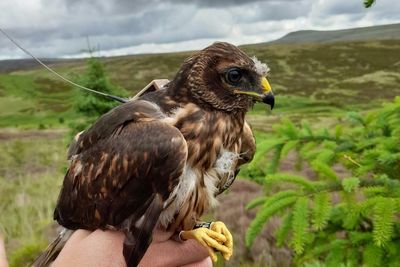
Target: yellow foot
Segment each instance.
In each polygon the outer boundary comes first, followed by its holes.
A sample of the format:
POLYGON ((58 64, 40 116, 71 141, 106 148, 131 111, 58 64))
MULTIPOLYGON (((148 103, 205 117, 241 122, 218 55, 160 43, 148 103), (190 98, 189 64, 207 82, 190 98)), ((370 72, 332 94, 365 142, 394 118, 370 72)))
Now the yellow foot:
POLYGON ((223 222, 213 222, 211 225, 211 229, 203 228, 199 228, 188 231, 182 231, 180 236, 183 240, 194 239, 198 241, 202 245, 206 248, 213 262, 217 262, 217 256, 215 252, 218 251, 222 253, 223 257, 227 260, 232 256, 233 250, 233 245, 232 236, 223 222))
POLYGON ((233 253, 233 238, 230 232, 224 223, 220 221, 218 221, 212 223, 210 228, 214 231, 225 236, 226 240, 226 241, 222 243, 229 249, 229 252, 227 253, 221 251, 222 254, 225 260, 229 260, 233 253))

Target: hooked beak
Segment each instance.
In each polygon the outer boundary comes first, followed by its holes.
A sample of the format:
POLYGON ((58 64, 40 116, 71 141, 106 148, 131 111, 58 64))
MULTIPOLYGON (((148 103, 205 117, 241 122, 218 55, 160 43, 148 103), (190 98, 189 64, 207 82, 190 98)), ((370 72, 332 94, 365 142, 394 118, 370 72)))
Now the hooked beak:
POLYGON ((272 111, 275 103, 275 99, 274 96, 272 92, 272 89, 268 81, 264 76, 261 81, 261 84, 263 88, 263 94, 261 97, 262 102, 267 104, 270 105, 272 111))
MULTIPOLYGON (((271 110, 273 109, 275 102, 274 95, 273 95, 271 87, 268 81, 264 76, 261 80, 262 92, 261 94, 254 91, 242 91, 238 89, 234 90, 235 93, 239 94, 243 94, 251 96, 256 100, 267 104, 271 106, 271 110)), ((259 88, 258 91, 260 91, 259 88)))
POLYGON ((275 101, 274 94, 273 96, 272 92, 270 92, 268 93, 263 95, 262 98, 262 102, 266 104, 270 105, 271 109, 271 111, 274 107, 275 101))

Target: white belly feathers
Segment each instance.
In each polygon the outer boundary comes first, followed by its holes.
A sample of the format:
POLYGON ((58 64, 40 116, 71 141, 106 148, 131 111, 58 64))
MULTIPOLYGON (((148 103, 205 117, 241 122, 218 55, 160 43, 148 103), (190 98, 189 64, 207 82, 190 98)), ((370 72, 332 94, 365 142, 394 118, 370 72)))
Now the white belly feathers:
POLYGON ((220 177, 229 177, 225 183, 231 183, 230 179, 234 178, 235 167, 240 155, 234 152, 223 150, 222 152, 216 161, 213 168, 204 173, 204 178, 200 172, 190 166, 186 165, 183 173, 180 178, 180 181, 170 196, 164 207, 166 209, 160 214, 159 222, 163 227, 167 227, 172 221, 175 215, 186 201, 187 202, 196 189, 196 187, 199 183, 199 179, 204 179, 207 195, 207 197, 211 207, 214 207, 217 203, 215 196, 219 189, 217 187, 220 182, 220 177))

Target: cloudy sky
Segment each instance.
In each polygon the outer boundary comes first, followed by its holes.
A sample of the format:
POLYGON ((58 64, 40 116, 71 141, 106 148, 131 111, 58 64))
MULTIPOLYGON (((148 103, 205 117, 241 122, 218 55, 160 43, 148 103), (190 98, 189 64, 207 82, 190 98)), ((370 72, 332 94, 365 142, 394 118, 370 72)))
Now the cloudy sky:
MULTIPOLYGON (((266 0, 262 1, 250 0, 141 0, 0 0, 0 27, 4 29, 35 55, 41 57, 71 57, 84 56, 88 38, 91 46, 99 48, 103 56, 142 53, 149 53, 199 49, 217 40, 227 41, 237 44, 264 42, 276 39, 292 31, 307 29, 328 30, 396 23, 400 22, 400 1, 378 0, 373 8, 365 9, 361 0, 266 0)), ((0 59, 26 57, 22 53, 0 34, 0 59)))

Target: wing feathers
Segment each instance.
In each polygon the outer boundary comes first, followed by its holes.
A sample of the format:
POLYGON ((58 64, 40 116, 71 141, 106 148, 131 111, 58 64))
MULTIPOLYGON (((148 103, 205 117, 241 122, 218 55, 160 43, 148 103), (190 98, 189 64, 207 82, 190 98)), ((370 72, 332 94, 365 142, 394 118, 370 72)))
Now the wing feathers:
POLYGON ((128 124, 143 121, 149 121, 163 118, 165 116, 156 105, 150 102, 142 100, 136 100, 118 106, 102 116, 87 130, 79 134, 75 140, 71 144, 68 151, 68 159, 88 149, 93 145, 100 141, 108 138, 114 135, 117 136, 121 133, 122 129, 128 124))
MULTIPOLYGON (((105 127, 97 124, 108 124, 106 117, 96 123, 88 132, 81 135, 78 141, 86 144, 73 158, 69 169, 65 177, 54 216, 59 223, 70 229, 84 228, 90 230, 100 228, 105 228, 107 224, 117 227, 127 218, 135 212, 139 217, 144 214, 143 204, 155 193, 159 194, 165 202, 178 183, 187 159, 187 144, 179 130, 158 120, 142 122, 143 116, 138 115, 134 121, 119 124, 124 126, 117 133, 113 132, 107 137, 105 133, 98 134, 99 129, 105 127), (95 133, 97 139, 91 138, 90 133, 95 133), (84 142, 89 140, 93 142, 90 146, 84 142)), ((144 103, 148 115, 151 107, 154 111, 154 105, 148 106, 144 103)), ((143 109, 136 109, 136 112, 143 114, 143 109)), ((110 116, 114 118, 115 114, 110 116)))
POLYGON ((135 217, 127 219, 129 222, 128 224, 129 226, 126 237, 124 241, 123 252, 127 265, 128 266, 137 266, 145 253, 152 240, 152 232, 157 222, 163 207, 163 201, 161 195, 157 194, 153 194, 151 198, 152 200, 146 211, 142 217, 138 219, 135 217))

